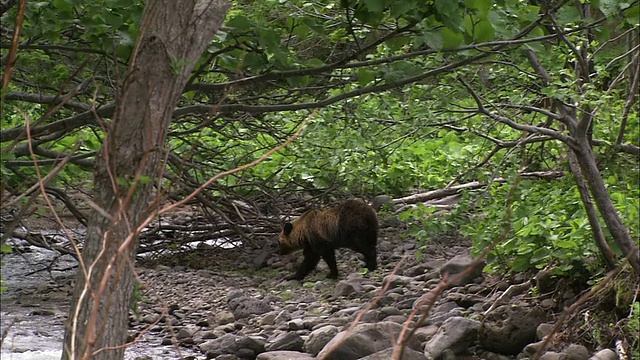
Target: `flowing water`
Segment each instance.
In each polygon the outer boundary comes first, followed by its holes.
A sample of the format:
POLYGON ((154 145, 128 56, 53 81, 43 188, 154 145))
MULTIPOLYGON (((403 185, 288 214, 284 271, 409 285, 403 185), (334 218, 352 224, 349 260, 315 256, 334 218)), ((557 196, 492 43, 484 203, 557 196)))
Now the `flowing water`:
MULTIPOLYGON (((68 311, 71 287, 75 272, 73 268, 77 262, 69 255, 61 256, 56 252, 23 244, 19 244, 22 251, 3 255, 1 273, 7 289, 0 297, 0 331, 4 337, 0 354, 1 360, 47 360, 60 359, 64 333, 64 324, 68 311)), ((181 359, 173 347, 160 345, 161 339, 150 334, 140 342, 128 348, 125 353, 125 359, 181 359)), ((181 349, 182 356, 188 356, 192 359, 204 359, 204 355, 192 353, 185 349, 181 349)))

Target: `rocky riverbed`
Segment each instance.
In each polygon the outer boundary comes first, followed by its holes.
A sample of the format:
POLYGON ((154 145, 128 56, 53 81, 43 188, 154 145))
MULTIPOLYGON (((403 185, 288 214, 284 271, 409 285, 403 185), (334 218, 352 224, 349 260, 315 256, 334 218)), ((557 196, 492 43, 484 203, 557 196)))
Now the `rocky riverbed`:
MULTIPOLYGON (((279 280, 293 271, 302 254, 268 256, 268 245, 263 249, 231 248, 225 250, 205 248, 140 262, 138 271, 141 285, 131 316, 130 339, 138 342, 126 351, 126 359, 214 359, 225 360, 248 359, 274 360, 331 359, 390 359, 397 339, 416 326, 423 312, 413 312, 428 300, 440 282, 443 274, 459 272, 469 264, 470 243, 466 239, 444 236, 433 239, 421 249, 424 258, 416 260, 416 241, 403 237, 403 229, 394 226, 381 229, 379 249, 379 269, 368 274, 361 270, 363 263, 353 251, 341 250, 337 254, 340 276, 338 280, 326 280, 327 267, 323 262, 303 283, 279 280)), ((477 270, 438 296, 426 319, 404 343, 404 359, 505 359, 531 357, 540 345, 540 340, 551 331, 551 323, 571 294, 532 296, 531 282, 524 275, 507 280, 491 277, 477 270)), ((72 279, 71 259, 55 262, 55 268, 32 273, 44 265, 50 265, 53 254, 43 255, 44 249, 4 258, 3 274, 9 290, 2 296, 2 331, 7 333, 2 348, 2 359, 58 359, 72 279)), ((551 344, 545 355, 549 359, 616 359, 616 353, 607 349, 589 350, 583 346, 565 341, 551 344)))

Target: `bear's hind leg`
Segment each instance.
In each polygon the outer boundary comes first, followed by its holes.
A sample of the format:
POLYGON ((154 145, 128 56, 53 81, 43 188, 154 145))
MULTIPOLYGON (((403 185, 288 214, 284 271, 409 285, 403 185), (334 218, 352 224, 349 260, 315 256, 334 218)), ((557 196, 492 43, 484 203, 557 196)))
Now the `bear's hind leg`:
POLYGON ((361 253, 364 255, 365 259, 366 268, 370 271, 373 271, 377 269, 377 253, 375 248, 366 251, 361 253))
POLYGON ((335 252, 333 248, 329 248, 331 249, 326 249, 322 254, 322 258, 327 264, 330 270, 329 274, 327 274, 326 278, 331 279, 337 279, 338 275, 337 262, 336 264, 335 252))

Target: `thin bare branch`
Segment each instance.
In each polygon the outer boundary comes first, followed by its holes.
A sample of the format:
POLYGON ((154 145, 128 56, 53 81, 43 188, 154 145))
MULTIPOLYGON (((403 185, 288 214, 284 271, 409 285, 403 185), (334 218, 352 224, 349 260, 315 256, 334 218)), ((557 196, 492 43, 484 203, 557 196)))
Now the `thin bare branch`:
POLYGON ((478 108, 478 112, 496 121, 507 125, 515 129, 531 133, 546 135, 569 145, 573 147, 574 140, 570 137, 562 134, 557 131, 546 128, 518 123, 510 119, 487 110, 483 102, 485 102, 465 80, 459 77, 459 80, 467 89, 476 102, 478 108))

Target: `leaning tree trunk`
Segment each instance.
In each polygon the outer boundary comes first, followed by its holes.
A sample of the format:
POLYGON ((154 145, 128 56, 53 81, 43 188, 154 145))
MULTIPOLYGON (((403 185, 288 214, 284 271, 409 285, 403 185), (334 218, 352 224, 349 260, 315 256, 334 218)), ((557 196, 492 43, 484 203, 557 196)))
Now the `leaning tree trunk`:
MULTIPOLYGON (((631 265, 637 274, 640 273, 640 258, 638 250, 628 229, 624 224, 612 201, 599 170, 597 166, 596 158, 591 146, 591 133, 595 119, 591 116, 591 109, 585 107, 581 109, 582 117, 578 119, 574 110, 568 108, 558 100, 556 104, 565 121, 561 126, 567 125, 572 141, 564 141, 568 147, 571 169, 580 188, 583 174, 586 179, 587 184, 596 205, 600 212, 601 216, 614 240, 628 258, 631 265), (572 162, 574 155, 580 169, 577 170, 572 162)), ((608 245, 603 240, 603 235, 588 194, 582 189, 579 189, 597 244, 606 263, 610 267, 615 259, 608 245)), ((536 72, 543 81, 545 85, 550 83, 551 79, 545 68, 540 64, 534 51, 528 49, 524 54, 529 60, 536 72)), ((576 70, 582 82, 588 81, 590 74, 588 69, 577 68, 576 70)), ((587 56, 581 56, 582 61, 577 63, 587 63, 587 56)))
POLYGON ((134 282, 134 259, 138 239, 133 229, 153 210, 152 182, 161 179, 165 140, 173 109, 190 74, 212 36, 219 28, 230 6, 229 0, 149 0, 145 8, 140 28, 140 38, 121 88, 114 117, 107 125, 104 144, 97 158, 94 185, 96 210, 92 212, 83 249, 69 316, 66 326, 62 359, 123 359, 127 335, 129 304, 134 282))
POLYGON ((592 150, 587 135, 576 136, 576 156, 591 191, 593 198, 608 229, 615 241, 622 250, 637 274, 640 274, 640 258, 638 248, 635 244, 628 229, 623 222, 618 212, 613 203, 597 166, 595 155, 592 150))

